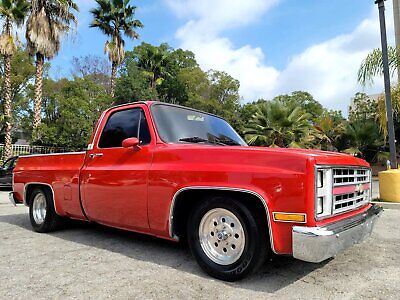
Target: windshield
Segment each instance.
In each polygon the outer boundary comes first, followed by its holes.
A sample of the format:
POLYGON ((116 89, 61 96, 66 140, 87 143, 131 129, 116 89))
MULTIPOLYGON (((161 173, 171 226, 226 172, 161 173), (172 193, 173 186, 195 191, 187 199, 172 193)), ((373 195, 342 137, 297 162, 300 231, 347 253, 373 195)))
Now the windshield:
POLYGON ((152 114, 160 137, 164 142, 171 143, 210 143, 224 145, 230 145, 245 146, 246 144, 234 129, 223 119, 208 114, 193 110, 175 106, 159 104, 154 104, 151 108, 152 114))

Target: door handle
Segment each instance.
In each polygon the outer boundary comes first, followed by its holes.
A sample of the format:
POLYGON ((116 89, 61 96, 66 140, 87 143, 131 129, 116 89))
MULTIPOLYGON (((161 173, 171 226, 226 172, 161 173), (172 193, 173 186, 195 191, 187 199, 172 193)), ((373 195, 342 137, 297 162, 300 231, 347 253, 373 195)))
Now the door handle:
POLYGON ((94 157, 99 157, 103 156, 103 153, 93 153, 95 154, 91 154, 88 156, 92 159, 96 158, 94 157))

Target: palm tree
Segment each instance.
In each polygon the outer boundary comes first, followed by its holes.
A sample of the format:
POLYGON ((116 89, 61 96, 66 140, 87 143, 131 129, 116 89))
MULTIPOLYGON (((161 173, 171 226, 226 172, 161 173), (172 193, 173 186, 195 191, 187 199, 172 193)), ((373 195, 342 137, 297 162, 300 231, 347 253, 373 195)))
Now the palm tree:
POLYGON ((34 99, 34 106, 33 129, 36 130, 39 126, 41 122, 41 111, 44 63, 45 58, 50 60, 57 54, 60 49, 61 39, 62 34, 69 32, 71 28, 71 24, 77 25, 77 20, 74 13, 78 11, 78 7, 74 1, 70 0, 31 0, 31 11, 27 21, 26 30, 27 49, 32 56, 36 56, 36 73, 34 99))
POLYGON ((356 156, 358 156, 369 161, 376 161, 380 157, 385 157, 385 152, 381 150, 384 149, 385 143, 379 128, 378 124, 372 120, 368 120, 366 121, 356 121, 352 123, 347 123, 344 129, 344 131, 338 142, 340 149, 341 147, 342 152, 356 156))
POLYGON ((283 105, 280 101, 271 101, 260 104, 256 112, 250 121, 248 126, 244 130, 246 140, 249 144, 261 146, 303 148, 311 147, 315 137, 315 130, 310 121, 311 115, 307 113, 299 107, 283 105))
POLYGON ((170 63, 171 55, 170 47, 166 44, 162 44, 158 47, 146 43, 142 43, 142 44, 134 49, 138 67, 141 69, 145 77, 149 79, 150 88, 154 89, 163 82, 165 78, 171 75, 168 71, 168 67, 170 63))
POLYGON ((16 51, 16 38, 12 33, 12 28, 14 24, 18 26, 22 25, 29 9, 29 4, 24 0, 2 0, 0 3, 0 17, 3 21, 3 30, 0 36, 0 53, 4 59, 4 82, 3 91, 4 109, 5 131, 5 143, 3 155, 6 160, 12 155, 12 143, 11 132, 12 126, 11 122, 12 116, 12 99, 11 76, 11 60, 16 51))
MULTIPOLYGON (((374 78, 375 77, 383 74, 383 68, 382 53, 381 49, 375 49, 370 53, 369 53, 362 63, 359 69, 358 74, 358 80, 362 85, 366 85, 368 83, 372 83, 374 78)), ((392 76, 396 73, 400 66, 400 49, 390 46, 389 45, 388 50, 389 63, 390 73, 392 76)))
POLYGON ((143 24, 138 20, 134 19, 136 7, 129 4, 130 0, 96 0, 98 7, 90 11, 94 18, 89 27, 97 27, 106 35, 110 37, 110 41, 107 41, 105 45, 105 52, 108 53, 108 57, 112 64, 111 77, 111 95, 114 99, 115 93, 115 84, 117 68, 122 62, 125 56, 124 46, 125 42, 121 35, 124 35, 132 39, 138 39, 139 36, 135 30, 137 28, 142 28, 143 24))
POLYGON ((316 130, 316 140, 318 148, 324 150, 333 151, 337 150, 336 146, 336 142, 338 138, 342 135, 345 127, 346 122, 343 120, 337 120, 326 110, 315 122, 314 126, 316 130))

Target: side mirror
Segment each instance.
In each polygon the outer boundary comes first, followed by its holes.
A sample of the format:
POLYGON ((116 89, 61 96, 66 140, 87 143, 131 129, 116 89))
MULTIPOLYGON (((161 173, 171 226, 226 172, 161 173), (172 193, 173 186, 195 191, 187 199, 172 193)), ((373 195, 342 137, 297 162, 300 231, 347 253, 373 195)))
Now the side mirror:
POLYGON ((122 141, 122 147, 127 148, 139 148, 140 150, 139 143, 140 145, 140 141, 136 138, 128 138, 122 141))

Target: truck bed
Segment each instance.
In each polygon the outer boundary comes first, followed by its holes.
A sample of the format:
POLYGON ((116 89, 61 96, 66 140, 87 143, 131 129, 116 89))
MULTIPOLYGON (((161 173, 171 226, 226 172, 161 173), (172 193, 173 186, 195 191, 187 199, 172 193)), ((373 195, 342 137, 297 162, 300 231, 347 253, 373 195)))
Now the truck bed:
POLYGON ((41 155, 21 156, 14 171, 14 182, 13 189, 16 199, 26 204, 29 200, 25 197, 27 190, 35 187, 35 184, 40 183, 48 185, 53 192, 54 204, 57 213, 61 216, 66 216, 78 219, 85 219, 84 215, 81 208, 79 192, 79 177, 80 171, 84 163, 86 152, 71 152, 67 153, 41 155))

